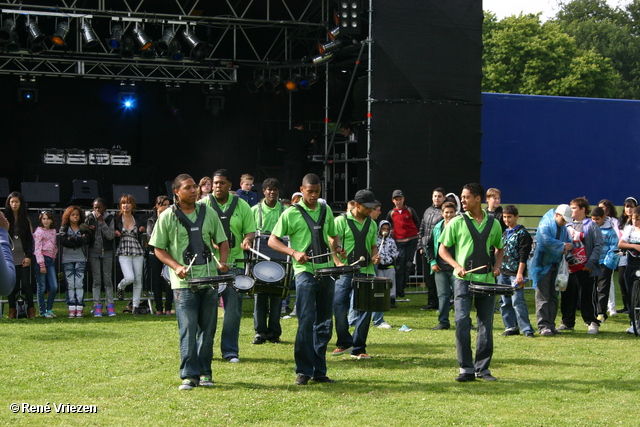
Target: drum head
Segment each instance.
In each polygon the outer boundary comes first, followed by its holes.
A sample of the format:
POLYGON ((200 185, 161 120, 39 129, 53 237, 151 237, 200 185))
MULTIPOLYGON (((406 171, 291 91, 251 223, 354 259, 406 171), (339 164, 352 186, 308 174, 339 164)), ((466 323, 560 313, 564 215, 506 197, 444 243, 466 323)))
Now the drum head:
POLYGON ((285 270, 283 266, 275 262, 269 261, 262 261, 254 265, 252 272, 256 280, 261 283, 279 283, 284 279, 285 275, 285 270))
POLYGON ((251 289, 254 285, 254 280, 248 276, 244 275, 237 275, 234 280, 234 282, 233 286, 236 290, 241 291, 247 291, 251 289))

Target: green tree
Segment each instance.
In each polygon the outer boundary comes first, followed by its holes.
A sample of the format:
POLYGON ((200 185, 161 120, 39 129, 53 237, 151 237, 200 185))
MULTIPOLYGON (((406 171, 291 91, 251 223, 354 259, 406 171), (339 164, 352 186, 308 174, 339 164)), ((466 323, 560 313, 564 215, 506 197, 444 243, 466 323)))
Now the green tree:
POLYGON ((614 95, 620 81, 619 75, 613 68, 608 60, 592 50, 580 49, 573 38, 564 32, 558 24, 552 22, 540 23, 540 14, 513 16, 497 21, 494 14, 486 13, 484 29, 484 42, 483 67, 484 75, 483 90, 491 92, 590 97, 610 97, 614 95))

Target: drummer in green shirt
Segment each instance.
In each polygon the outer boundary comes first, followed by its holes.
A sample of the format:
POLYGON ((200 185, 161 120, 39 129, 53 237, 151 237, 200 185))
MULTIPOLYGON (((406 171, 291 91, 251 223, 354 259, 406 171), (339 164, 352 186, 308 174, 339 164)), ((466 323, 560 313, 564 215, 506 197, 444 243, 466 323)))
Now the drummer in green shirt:
POLYGON ((469 291, 470 282, 480 282, 495 285, 495 279, 499 274, 503 256, 502 229, 500 224, 482 208, 483 187, 475 182, 464 186, 461 195, 462 206, 466 213, 453 218, 440 236, 438 254, 442 259, 454 268, 454 302, 456 329, 456 343, 459 366, 459 375, 455 381, 462 382, 472 381, 477 378, 489 381, 496 381, 489 369, 493 351, 493 322, 495 307, 495 295, 474 294, 469 291), (476 355, 474 361, 472 356, 470 332, 471 328, 471 305, 474 298, 477 315, 477 324, 476 355), (492 246, 496 248, 495 255, 495 265, 491 265, 490 251, 492 246), (455 258, 449 253, 448 248, 455 247, 455 258), (475 269, 474 273, 466 272, 475 269))
MULTIPOLYGON (((211 207, 219 216, 228 238, 230 248, 229 263, 235 263, 235 267, 230 272, 235 275, 244 274, 244 251, 252 248, 255 235, 255 224, 251 210, 247 202, 230 193, 232 184, 229 178, 230 174, 226 169, 220 169, 213 172, 212 193, 198 202, 211 207)), ((227 287, 222 293, 225 312, 221 340, 221 352, 224 359, 232 363, 240 363, 238 342, 240 325, 242 314, 242 301, 243 295, 231 287, 227 287)))
MULTIPOLYGON (((280 343, 280 336, 282 332, 280 321, 280 308, 282 303, 282 299, 280 295, 263 292, 258 292, 254 298, 254 328, 256 333, 252 344, 262 344, 268 340, 274 343, 280 343)), ((257 228, 258 232, 263 235, 269 235, 276 224, 280 216, 286 209, 278 200, 280 188, 280 184, 278 180, 274 178, 268 178, 263 181, 262 186, 264 197, 260 202, 251 208, 257 228)))
POLYGON ((340 243, 340 239, 336 232, 333 215, 330 208, 323 202, 319 201, 321 186, 320 178, 314 174, 307 174, 303 179, 300 189, 303 195, 302 200, 285 211, 276 225, 269 240, 270 247, 293 258, 296 285, 298 328, 294 349, 297 376, 296 385, 307 385, 310 379, 323 383, 335 382, 327 377, 326 352, 332 333, 332 308, 335 286, 330 276, 316 277, 315 272, 318 268, 331 267, 333 263, 329 254, 336 251, 342 259, 346 257, 346 253, 340 243), (291 247, 286 246, 279 238, 289 236, 291 247))
MULTIPOLYGON (((196 203, 197 187, 191 176, 183 174, 175 178, 172 188, 177 199, 176 205, 164 211, 157 220, 150 242, 158 259, 170 267, 170 278, 175 301, 180 340, 180 376, 183 381, 178 389, 189 390, 197 386, 213 386, 212 373, 213 343, 217 320, 218 293, 216 288, 206 284, 190 286, 188 278, 202 278, 216 275, 216 267, 206 264, 207 255, 212 253, 214 244, 218 245, 222 260, 227 259, 228 249, 227 239, 217 214, 210 208, 196 203), (189 254, 196 255, 189 269, 189 254)), ((223 261, 220 270, 223 274, 228 271, 228 267, 223 261)))

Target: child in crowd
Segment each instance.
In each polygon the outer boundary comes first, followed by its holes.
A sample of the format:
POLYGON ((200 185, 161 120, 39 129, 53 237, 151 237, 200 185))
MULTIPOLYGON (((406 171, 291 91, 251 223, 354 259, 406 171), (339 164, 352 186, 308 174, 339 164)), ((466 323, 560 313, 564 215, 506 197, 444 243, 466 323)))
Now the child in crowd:
POLYGON ((503 231, 507 228, 503 219, 503 210, 501 206, 501 191, 496 188, 489 188, 486 193, 487 212, 492 216, 499 222, 501 226, 503 231))
POLYGON ((515 290, 512 296, 502 295, 500 309, 505 329, 503 336, 518 335, 522 332, 525 336, 530 338, 534 337, 534 331, 529 319, 528 311, 524 295, 525 276, 527 263, 532 246, 533 240, 530 234, 523 226, 518 224, 519 210, 513 205, 507 205, 502 212, 502 217, 507 228, 502 234, 504 254, 497 283, 513 286, 515 290))
POLYGON ((62 253, 62 263, 67 285, 67 304, 69 312, 69 318, 83 317, 84 297, 84 290, 83 285, 86 268, 86 262, 87 258, 84 247, 89 241, 89 236, 90 228, 84 223, 85 215, 81 208, 77 206, 69 206, 63 214, 60 232, 62 236, 61 245, 63 246, 62 253))
POLYGON ((204 198, 211 194, 212 190, 212 178, 207 176, 204 176, 199 182, 197 192, 197 199, 199 200, 204 198))
POLYGON ((106 203, 103 198, 98 198, 93 201, 93 210, 86 216, 86 223, 92 231, 89 242, 89 261, 93 282, 92 292, 94 303, 94 317, 102 317, 103 313, 103 306, 100 298, 102 285, 104 285, 106 307, 108 316, 115 316, 113 280, 114 238, 115 234, 114 225, 115 221, 113 215, 106 211, 106 203))
POLYGON ((391 298, 391 308, 396 308, 396 289, 394 264, 395 260, 398 255, 398 250, 394 239, 390 237, 391 231, 390 221, 382 220, 379 225, 379 229, 377 237, 377 241, 378 253, 380 257, 380 262, 375 268, 376 276, 390 278, 392 281, 392 286, 390 294, 391 298))
POLYGON ((237 195, 248 203, 251 208, 259 202, 257 192, 252 191, 254 182, 254 177, 248 174, 243 174, 240 179, 240 188, 236 192, 237 195))
POLYGON ((618 235, 612 220, 605 214, 605 210, 599 206, 593 209, 591 213, 591 219, 599 226, 602 233, 603 241, 603 246, 599 262, 601 264, 602 274, 596 278, 597 294, 597 308, 598 312, 597 317, 601 323, 608 318, 607 309, 611 285, 611 279, 613 271, 618 263, 618 235))
POLYGON ((39 216, 39 225, 34 232, 34 254, 39 267, 37 278, 37 297, 40 316, 48 318, 52 318, 57 317, 53 314, 52 309, 58 287, 55 266, 55 259, 58 251, 57 242, 57 233, 55 229, 54 217, 51 212, 42 212, 39 216), (45 305, 44 296, 47 291, 49 292, 46 304, 45 305))

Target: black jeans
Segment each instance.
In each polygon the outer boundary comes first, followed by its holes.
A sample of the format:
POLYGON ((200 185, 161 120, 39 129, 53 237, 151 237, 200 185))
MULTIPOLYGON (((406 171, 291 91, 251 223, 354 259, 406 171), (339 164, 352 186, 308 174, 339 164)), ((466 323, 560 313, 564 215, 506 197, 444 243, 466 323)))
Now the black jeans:
POLYGON ((16 301, 19 294, 23 296, 28 308, 33 308, 34 306, 32 283, 32 279, 31 266, 25 267, 21 265, 15 265, 16 277, 16 283, 12 292, 8 296, 8 303, 10 308, 15 308, 16 301))
POLYGON ((150 276, 156 311, 161 312, 163 311, 163 293, 166 294, 165 307, 167 311, 172 309, 173 301, 173 293, 170 285, 161 275, 164 264, 152 253, 150 253, 148 258, 150 271, 150 276))
POLYGON ((598 324, 600 323, 597 319, 597 299, 595 281, 595 277, 591 277, 589 272, 583 270, 570 274, 567 289, 561 293, 561 301, 562 323, 566 326, 571 328, 575 327, 576 319, 576 312, 578 300, 580 298, 580 307, 582 318, 587 325, 594 323, 598 324))

